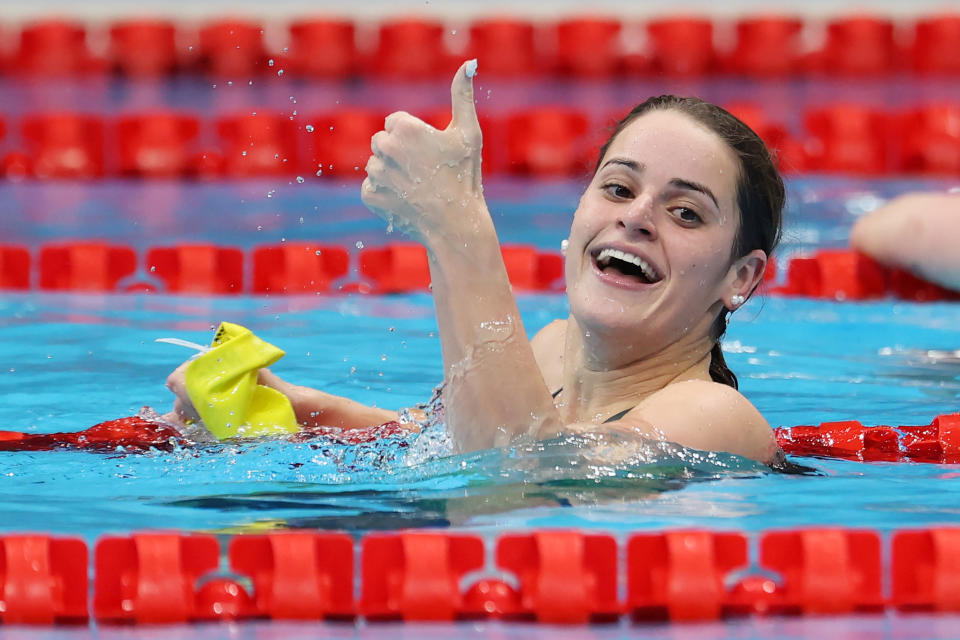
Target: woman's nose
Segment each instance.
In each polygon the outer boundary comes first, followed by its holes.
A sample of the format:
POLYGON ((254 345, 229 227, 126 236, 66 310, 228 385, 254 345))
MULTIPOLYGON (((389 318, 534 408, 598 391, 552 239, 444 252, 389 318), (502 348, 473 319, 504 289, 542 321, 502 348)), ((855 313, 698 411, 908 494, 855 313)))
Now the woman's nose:
POLYGON ((630 206, 625 209, 618 218, 618 225, 624 228, 629 235, 645 236, 651 239, 657 237, 657 231, 654 219, 654 209, 651 199, 642 197, 636 199, 630 203, 630 206))

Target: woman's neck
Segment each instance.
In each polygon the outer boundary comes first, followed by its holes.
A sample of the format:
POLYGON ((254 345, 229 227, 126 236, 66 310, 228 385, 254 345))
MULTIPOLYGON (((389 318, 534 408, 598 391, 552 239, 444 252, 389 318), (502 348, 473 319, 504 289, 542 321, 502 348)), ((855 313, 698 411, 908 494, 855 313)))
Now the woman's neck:
POLYGON ((571 420, 587 422, 605 418, 621 410, 635 405, 647 397, 674 382, 693 379, 710 380, 711 351, 714 344, 707 331, 690 331, 677 340, 658 351, 631 357, 630 347, 612 337, 582 330, 574 319, 570 318, 567 327, 564 355, 563 396, 564 411, 571 420))

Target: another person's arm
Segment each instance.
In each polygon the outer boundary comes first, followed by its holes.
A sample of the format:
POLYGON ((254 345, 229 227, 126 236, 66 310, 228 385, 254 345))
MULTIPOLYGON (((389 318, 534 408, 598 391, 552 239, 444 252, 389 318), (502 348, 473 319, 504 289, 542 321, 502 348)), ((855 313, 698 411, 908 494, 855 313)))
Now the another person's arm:
POLYGON ((869 255, 882 263, 907 269, 926 279, 960 292, 960 193, 912 193, 895 198, 885 205, 857 220, 851 231, 850 242, 852 247, 869 255))

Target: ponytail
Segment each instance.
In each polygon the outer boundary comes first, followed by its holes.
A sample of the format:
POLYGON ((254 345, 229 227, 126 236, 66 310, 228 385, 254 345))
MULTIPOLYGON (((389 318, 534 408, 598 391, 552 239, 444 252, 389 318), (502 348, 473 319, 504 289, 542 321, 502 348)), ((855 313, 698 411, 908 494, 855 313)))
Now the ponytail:
POLYGON ((719 339, 714 345, 711 351, 711 359, 709 370, 712 381, 727 385, 738 390, 738 381, 736 376, 727 365, 723 353, 719 339))

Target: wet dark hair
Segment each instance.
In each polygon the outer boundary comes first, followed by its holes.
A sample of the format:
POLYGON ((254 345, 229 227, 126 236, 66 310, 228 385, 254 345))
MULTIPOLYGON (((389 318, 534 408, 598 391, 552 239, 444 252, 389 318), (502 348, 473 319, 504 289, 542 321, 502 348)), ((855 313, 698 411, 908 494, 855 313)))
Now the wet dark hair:
MULTIPOLYGON (((655 110, 671 110, 683 113, 718 136, 737 156, 740 168, 737 184, 737 204, 739 212, 739 223, 732 250, 731 259, 737 259, 756 249, 762 249, 769 257, 780 240, 782 229, 782 212, 785 201, 784 184, 771 154, 759 136, 743 122, 722 108, 697 98, 663 95, 650 98, 635 107, 616 124, 609 138, 601 148, 594 173, 598 170, 613 140, 638 117, 655 110)), ((711 329, 715 342, 711 354, 710 375, 713 380, 737 388, 738 382, 736 376, 725 363, 720 341, 726 329, 728 310, 724 307, 711 329)))

